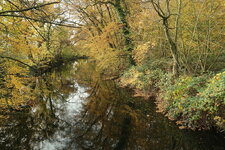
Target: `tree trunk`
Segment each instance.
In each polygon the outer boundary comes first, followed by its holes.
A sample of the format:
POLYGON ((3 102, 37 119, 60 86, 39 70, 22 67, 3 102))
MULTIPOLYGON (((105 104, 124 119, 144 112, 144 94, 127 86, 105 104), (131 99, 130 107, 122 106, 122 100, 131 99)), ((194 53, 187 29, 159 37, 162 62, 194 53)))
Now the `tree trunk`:
MULTIPOLYGON (((122 30, 125 41, 125 50, 131 52, 134 48, 134 46, 132 40, 130 36, 131 31, 130 33, 130 27, 127 21, 126 17, 127 15, 126 10, 123 9, 121 2, 123 0, 115 0, 114 6, 118 14, 118 17, 122 25, 123 25, 122 30)), ((129 55, 129 58, 131 62, 132 65, 135 65, 135 62, 132 57, 130 53, 129 55)))
POLYGON ((166 36, 168 41, 170 45, 171 52, 173 59, 173 75, 176 77, 180 76, 179 75, 179 65, 178 54, 177 45, 172 38, 169 31, 168 18, 164 18, 163 20, 163 24, 166 36))

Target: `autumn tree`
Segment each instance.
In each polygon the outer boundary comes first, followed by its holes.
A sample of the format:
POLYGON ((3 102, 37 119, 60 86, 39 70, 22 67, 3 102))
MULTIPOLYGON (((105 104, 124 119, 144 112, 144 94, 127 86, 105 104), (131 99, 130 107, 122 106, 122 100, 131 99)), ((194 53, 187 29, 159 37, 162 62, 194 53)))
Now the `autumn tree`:
POLYGON ((49 2, 41 1, 14 1, 6 0, 0 2, 0 47, 0 68, 1 72, 0 87, 1 85, 0 93, 1 105, 5 105, 8 107, 17 106, 32 98, 28 96, 30 92, 29 83, 32 79, 30 75, 40 72, 42 68, 46 68, 53 61, 62 55, 64 49, 69 47, 72 49, 70 42, 64 42, 71 37, 68 31, 66 35, 62 26, 71 27, 76 27, 76 24, 70 25, 64 21, 66 21, 61 12, 58 5, 60 3, 56 1, 47 1, 49 2), (60 37, 59 33, 61 33, 64 37, 60 37))

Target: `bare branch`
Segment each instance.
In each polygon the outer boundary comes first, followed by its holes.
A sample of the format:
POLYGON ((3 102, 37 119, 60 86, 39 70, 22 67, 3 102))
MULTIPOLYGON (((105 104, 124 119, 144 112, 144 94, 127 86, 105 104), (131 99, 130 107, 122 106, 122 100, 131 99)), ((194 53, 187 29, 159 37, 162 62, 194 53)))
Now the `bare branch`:
POLYGON ((61 2, 50 2, 52 3, 48 3, 36 6, 32 7, 19 10, 11 10, 0 12, 0 16, 2 14, 11 13, 15 13, 29 11, 31 10, 40 8, 46 6, 54 4, 57 4, 61 2))
POLYGON ((35 69, 31 66, 17 59, 11 57, 5 56, 0 56, 0 58, 12 60, 24 65, 34 70, 35 69))
POLYGON ((53 22, 45 20, 38 19, 29 17, 28 16, 20 15, 7 14, 4 14, 0 15, 1 16, 10 17, 14 17, 27 19, 37 22, 45 23, 52 24, 60 26, 63 26, 73 28, 81 28, 81 26, 76 26, 67 24, 63 24, 60 22, 53 22))

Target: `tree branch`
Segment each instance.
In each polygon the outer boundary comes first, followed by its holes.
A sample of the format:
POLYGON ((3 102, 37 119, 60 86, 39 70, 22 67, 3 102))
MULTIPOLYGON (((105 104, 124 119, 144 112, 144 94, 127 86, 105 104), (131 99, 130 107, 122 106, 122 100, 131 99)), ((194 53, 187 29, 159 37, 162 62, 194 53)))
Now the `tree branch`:
POLYGON ((80 26, 76 26, 67 24, 63 24, 59 22, 53 22, 45 20, 41 20, 39 19, 33 18, 26 16, 21 15, 7 14, 3 14, 1 15, 0 13, 0 16, 11 17, 23 18, 26 19, 31 20, 36 22, 47 23, 56 25, 61 26, 63 26, 73 28, 82 28, 80 26))
POLYGON ((32 7, 19 10, 11 10, 0 12, 0 14, 13 13, 19 12, 23 12, 31 10, 40 8, 46 6, 54 4, 57 4, 61 2, 50 2, 52 3, 48 3, 36 6, 32 7))
POLYGON ((22 64, 34 70, 36 69, 31 66, 17 59, 11 57, 5 56, 0 56, 0 58, 12 60, 20 63, 21 64, 22 64))

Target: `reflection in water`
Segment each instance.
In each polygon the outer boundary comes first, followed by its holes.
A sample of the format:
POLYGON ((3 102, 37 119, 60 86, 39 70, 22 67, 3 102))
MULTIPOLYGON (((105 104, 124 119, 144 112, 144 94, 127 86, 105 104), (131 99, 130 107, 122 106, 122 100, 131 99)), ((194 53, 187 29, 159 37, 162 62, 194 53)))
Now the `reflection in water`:
MULTIPOLYGON (((61 130, 56 130, 56 131, 51 138, 46 139, 43 141, 39 142, 34 145, 34 149, 48 150, 52 150, 61 149, 65 148, 67 144, 71 142, 71 140, 69 136, 66 136, 71 133, 71 127, 73 127, 75 125, 73 120, 75 115, 79 114, 82 108, 83 100, 88 97, 88 93, 86 93, 86 88, 84 88, 80 86, 77 84, 74 85, 74 88, 78 89, 77 90, 76 92, 71 94, 64 103, 53 103, 56 101, 53 101, 52 105, 54 105, 55 111, 54 115, 60 120, 61 120, 63 126, 61 126, 61 130), (64 127, 64 124, 70 125, 68 126, 64 127)), ((36 109, 34 107, 33 112, 35 115, 36 109)))
POLYGON ((206 132, 195 132, 187 130, 180 130, 172 123, 160 114, 156 113, 153 101, 147 101, 140 98, 133 98, 130 90, 120 88, 112 81, 105 81, 101 79, 101 75, 96 70, 94 64, 89 62, 82 62, 78 63, 66 65, 42 77, 37 78, 32 85, 36 101, 29 102, 32 107, 22 112, 14 112, 2 114, 3 118, 0 118, 0 150, 28 150, 32 149, 37 150, 121 150, 125 149, 128 150, 225 150, 225 140, 223 136, 212 131, 206 132))

